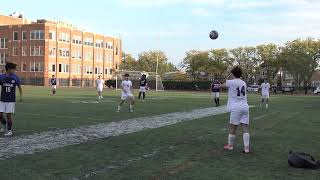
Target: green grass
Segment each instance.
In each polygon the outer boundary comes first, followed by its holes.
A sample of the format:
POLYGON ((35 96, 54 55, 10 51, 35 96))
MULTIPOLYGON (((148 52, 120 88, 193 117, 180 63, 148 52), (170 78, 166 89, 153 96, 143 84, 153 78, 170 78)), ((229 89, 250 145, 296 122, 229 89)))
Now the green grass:
MULTIPOLYGON (((135 179, 155 179, 176 180, 197 179, 201 180, 224 179, 228 180, 239 179, 255 180, 288 179, 320 179, 320 171, 295 169, 288 167, 287 162, 287 156, 289 149, 309 152, 320 160, 320 136, 319 132, 320 124, 319 111, 320 97, 286 96, 272 96, 268 111, 257 108, 250 109, 250 120, 251 142, 254 153, 249 155, 241 155, 242 145, 242 137, 239 131, 236 142, 236 149, 232 152, 223 151, 222 147, 227 139, 227 133, 228 113, 156 129, 146 130, 136 133, 97 140, 86 143, 29 155, 22 155, 6 160, 0 161, 3 166, 0 170, 0 180, 30 179, 34 180, 51 179, 70 179, 78 177, 85 179, 135 179), (89 173, 88 178, 83 178, 89 173)), ((58 96, 50 96, 48 89, 36 87, 25 87, 25 101, 21 104, 17 104, 16 113, 14 119, 14 131, 17 136, 61 128, 69 128, 105 122, 117 121, 135 117, 148 116, 180 111, 186 111, 198 108, 211 106, 209 93, 179 92, 149 92, 148 97, 154 98, 143 103, 137 102, 134 114, 125 111, 119 114, 115 112, 119 95, 118 91, 106 91, 104 102, 97 104, 84 104, 79 101, 88 101, 96 99, 95 89, 80 89, 72 88, 58 89, 58 96)), ((249 95, 249 104, 258 106, 259 100, 257 95, 249 95)), ((226 103, 226 98, 224 94, 222 100, 226 103)))

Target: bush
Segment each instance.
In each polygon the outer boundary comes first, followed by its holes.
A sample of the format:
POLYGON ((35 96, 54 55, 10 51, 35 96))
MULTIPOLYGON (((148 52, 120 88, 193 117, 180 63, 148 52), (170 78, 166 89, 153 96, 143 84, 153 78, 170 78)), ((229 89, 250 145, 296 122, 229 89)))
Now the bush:
POLYGON ((196 90, 205 91, 210 90, 210 86, 212 82, 213 81, 209 81, 199 80, 197 81, 163 81, 163 85, 165 90, 196 90))
POLYGON ((109 80, 111 79, 105 81, 105 85, 109 88, 115 88, 116 86, 116 80, 109 80))

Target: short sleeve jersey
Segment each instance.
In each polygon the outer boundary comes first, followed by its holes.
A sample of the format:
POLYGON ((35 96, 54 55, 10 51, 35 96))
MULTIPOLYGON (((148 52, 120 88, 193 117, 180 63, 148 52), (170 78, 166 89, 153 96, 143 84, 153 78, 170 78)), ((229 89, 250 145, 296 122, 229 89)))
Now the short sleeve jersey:
POLYGON ((102 87, 103 89, 103 80, 102 79, 98 79, 96 82, 97 84, 97 88, 101 89, 102 87))
POLYGON ((145 87, 147 84, 147 79, 140 79, 140 87, 145 87))
POLYGON ((9 75, 7 74, 1 74, 0 76, 1 94, 1 102, 15 102, 16 100, 16 86, 20 86, 21 84, 20 78, 14 74, 9 75))
POLYGON ((234 79, 232 80, 227 80, 226 85, 228 88, 228 109, 231 110, 235 109, 239 107, 248 107, 247 96, 247 91, 246 93, 247 87, 247 86, 245 82, 243 80, 239 79, 234 79))
POLYGON ((219 82, 213 82, 211 85, 212 92, 220 92, 221 87, 220 89, 220 87, 221 83, 219 82))
POLYGON ((268 83, 262 83, 261 88, 262 95, 267 94, 269 94, 270 86, 270 84, 268 83))
POLYGON ((121 85, 123 89, 124 90, 128 93, 129 92, 131 92, 132 82, 129 80, 123 80, 121 84, 121 85))
POLYGON ((52 78, 51 81, 51 85, 57 85, 57 83, 56 78, 52 78))

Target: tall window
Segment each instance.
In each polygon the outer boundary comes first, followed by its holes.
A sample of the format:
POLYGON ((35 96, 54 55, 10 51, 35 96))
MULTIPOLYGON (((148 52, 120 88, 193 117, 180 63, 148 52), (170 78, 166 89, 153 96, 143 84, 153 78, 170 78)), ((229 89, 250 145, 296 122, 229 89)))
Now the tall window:
POLYGON ((95 47, 102 48, 103 48, 103 40, 96 40, 96 44, 95 47))
POLYGON ((30 40, 44 40, 44 31, 42 30, 32 30, 30 33, 30 40))
POLYGON ((44 46, 31 46, 30 49, 30 56, 44 56, 44 46))
POLYGON ((69 65, 67 64, 59 64, 59 68, 58 71, 64 73, 68 73, 69 71, 69 65))
POLYGON ((42 72, 43 70, 43 63, 41 62, 30 62, 30 72, 42 72))
POLYGON ((7 47, 8 39, 6 38, 0 38, 0 49, 7 49, 7 47))
POLYGON ((106 42, 106 47, 105 48, 109 49, 113 49, 113 43, 111 42, 106 42))
POLYGON ((49 34, 49 39, 52 40, 56 40, 56 35, 55 31, 50 31, 49 34))
POLYGON ((14 31, 13 34, 13 40, 16 41, 18 40, 18 31, 14 31))
POLYGON ((27 32, 26 31, 22 31, 22 40, 27 40, 27 32))
POLYGON ((93 39, 91 38, 85 38, 84 41, 84 45, 91 46, 93 46, 93 39))
POLYGON ((112 75, 113 71, 113 69, 110 69, 109 71, 109 75, 112 75))
POLYGON ((78 50, 73 50, 72 53, 72 58, 75 59, 81 59, 82 58, 81 55, 81 50, 77 49, 78 50))
POLYGON ((63 33, 60 33, 60 37, 59 41, 66 42, 70 42, 70 38, 69 34, 65 33, 61 32, 63 33))
POLYGON ((27 63, 26 62, 22 62, 21 65, 21 70, 22 72, 26 72, 27 70, 27 63))
POLYGON ((85 66, 85 73, 88 74, 92 74, 92 66, 85 66))
POLYGON ((82 44, 82 40, 81 36, 73 36, 73 41, 72 39, 73 44, 82 44))
POLYGON ((56 72, 56 64, 50 63, 49 66, 48 71, 51 72, 56 72))
POLYGON ((0 63, 1 65, 5 65, 6 61, 7 61, 8 55, 5 53, 0 53, 0 63))
POLYGON ((27 47, 26 46, 22 46, 22 56, 27 56, 27 47))
POLYGON ((18 47, 13 47, 12 50, 12 56, 18 56, 18 47))

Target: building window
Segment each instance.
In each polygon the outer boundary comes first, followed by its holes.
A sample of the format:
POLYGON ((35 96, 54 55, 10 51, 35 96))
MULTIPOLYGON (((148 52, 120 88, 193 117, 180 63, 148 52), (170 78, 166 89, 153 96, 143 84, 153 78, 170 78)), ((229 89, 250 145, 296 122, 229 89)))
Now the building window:
POLYGON ((43 70, 43 63, 39 62, 30 62, 30 72, 42 72, 43 70))
POLYGON ((56 64, 54 64, 50 63, 49 66, 48 70, 50 71, 48 72, 56 72, 56 64))
POLYGON ((8 57, 9 56, 5 53, 0 53, 0 63, 1 65, 5 65, 8 57))
POLYGON ((60 48, 62 49, 59 49, 59 56, 62 57, 69 57, 70 56, 70 52, 69 49, 64 48, 60 48))
POLYGON ((30 49, 30 56, 44 56, 44 47, 42 46, 31 46, 30 49))
POLYGON ((116 54, 117 56, 119 52, 118 51, 118 47, 116 47, 116 54))
POLYGON ((111 50, 112 48, 113 50, 113 43, 111 42, 106 42, 106 48, 111 50))
POLYGON ((56 33, 54 31, 50 31, 49 34, 49 39, 52 40, 56 40, 56 33))
POLYGON ((7 47, 8 39, 6 38, 0 38, 0 49, 7 49, 7 47))
POLYGON ((109 71, 109 75, 112 75, 113 71, 113 69, 110 69, 109 71))
POLYGON ((16 41, 18 40, 18 31, 14 31, 13 34, 13 40, 16 41))
POLYGON ((88 74, 92 74, 92 66, 85 66, 85 73, 88 74))
POLYGON ((60 33, 60 37, 59 41, 66 42, 70 42, 70 38, 69 34, 65 33, 60 33))
POLYGON ((103 53, 101 52, 97 52, 96 55, 95 60, 98 61, 102 61, 103 59, 103 53))
POLYGON ((12 50, 12 56, 18 56, 18 47, 13 47, 12 50))
POLYGON ((92 58, 92 52, 88 52, 86 53, 85 54, 85 60, 92 60, 93 56, 92 58))
POLYGON ((73 41, 72 39, 73 44, 82 44, 82 40, 81 36, 73 36, 73 41))
POLYGON ((64 73, 68 73, 69 71, 69 65, 65 64, 59 64, 59 72, 64 73))
POLYGON ((108 75, 108 68, 106 68, 105 71, 105 75, 108 75))
POLYGON ((81 59, 82 58, 81 55, 81 50, 77 49, 79 50, 73 50, 72 53, 72 58, 75 59, 81 59))
POLYGON ((49 56, 54 57, 56 57, 56 48, 49 48, 49 56))
POLYGON ((26 46, 22 46, 22 56, 27 56, 27 47, 26 46))
POLYGON ((93 39, 91 38, 87 38, 85 39, 84 40, 84 45, 91 46, 93 46, 93 39))
POLYGON ((27 40, 27 32, 26 31, 22 31, 22 40, 27 40))
POLYGON ((103 48, 103 40, 96 40, 96 45, 94 45, 98 48, 103 48))
POLYGON ((75 65, 73 65, 72 73, 73 72, 75 74, 81 74, 81 65, 77 64, 75 65))
POLYGON ((42 30, 32 30, 30 33, 30 40, 44 40, 44 31, 42 30))
POLYGON ((27 63, 23 62, 21 64, 21 70, 22 72, 26 72, 27 70, 27 63))

